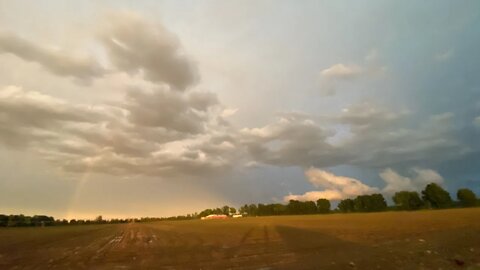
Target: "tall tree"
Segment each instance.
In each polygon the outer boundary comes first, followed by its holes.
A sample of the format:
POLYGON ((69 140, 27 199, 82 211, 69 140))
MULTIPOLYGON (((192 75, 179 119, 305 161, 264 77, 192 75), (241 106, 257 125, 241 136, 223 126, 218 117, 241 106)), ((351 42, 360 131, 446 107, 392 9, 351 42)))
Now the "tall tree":
POLYGON ((423 203, 418 193, 419 192, 409 191, 399 191, 401 192, 396 192, 392 198, 398 209, 405 210, 416 210, 422 207, 423 203))
POLYGON ((258 209, 257 205, 253 204, 249 204, 251 205, 248 205, 248 215, 252 216, 256 216, 258 211, 258 209))
POLYGON ((248 214, 248 206, 246 203, 245 205, 240 207, 239 212, 241 214, 248 214))
POLYGON ((354 207, 355 211, 360 212, 369 212, 382 211, 386 209, 387 205, 383 195, 379 194, 373 194, 371 195, 363 195, 357 196, 354 200, 354 207))
POLYGON ((430 207, 435 208, 444 208, 451 207, 452 205, 452 200, 449 193, 437 184, 436 183, 432 183, 427 185, 425 189, 422 192, 422 197, 423 199, 430 207))
POLYGON ((317 200, 317 211, 320 213, 329 213, 330 211, 330 206, 331 208, 330 201, 322 198, 317 200))
POLYGON ((1 215, 0 213, 0 227, 6 227, 8 223, 9 217, 6 215, 1 215))
POLYGON ((477 205, 477 198, 475 194, 472 190, 465 188, 461 189, 460 188, 457 192, 457 198, 459 201, 461 206, 465 207, 469 207, 477 205))
POLYGON ((341 200, 337 207, 342 212, 346 213, 350 212, 354 212, 354 201, 351 199, 343 199, 345 200, 341 200))
POLYGON ((95 218, 95 223, 103 223, 103 217, 100 215, 95 218))
POLYGON ((222 211, 221 211, 222 213, 220 214, 228 215, 230 210, 230 207, 226 205, 222 207, 222 211))

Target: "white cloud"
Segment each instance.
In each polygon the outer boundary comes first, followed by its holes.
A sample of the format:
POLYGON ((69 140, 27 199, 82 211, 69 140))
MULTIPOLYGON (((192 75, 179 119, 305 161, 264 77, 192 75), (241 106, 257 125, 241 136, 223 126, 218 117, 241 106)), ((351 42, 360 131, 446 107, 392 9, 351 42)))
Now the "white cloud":
POLYGON ((387 67, 380 64, 379 61, 380 55, 376 49, 372 49, 365 57, 364 61, 361 65, 352 63, 347 64, 343 63, 337 63, 320 71, 318 81, 321 94, 327 96, 334 95, 338 89, 342 89, 343 87, 348 86, 348 82, 357 82, 355 83, 367 82, 367 79, 381 78, 387 71, 387 67))
POLYGON ((238 108, 227 108, 222 111, 221 116, 226 118, 227 117, 233 116, 234 115, 238 112, 238 108))
POLYGON ((320 73, 322 77, 330 79, 341 79, 341 80, 354 78, 354 77, 358 76, 363 73, 363 69, 359 66, 351 64, 350 65, 346 64, 339 63, 321 71, 320 73))
POLYGON ((318 199, 337 200, 341 200, 347 198, 344 194, 337 190, 325 190, 321 191, 309 191, 303 194, 299 195, 290 194, 284 197, 284 201, 294 200, 305 201, 317 201, 318 199))
POLYGON ((361 195, 379 192, 378 188, 368 186, 356 179, 342 176, 338 176, 332 173, 312 167, 305 172, 305 174, 309 182, 313 184, 316 187, 324 190, 311 191, 301 195, 291 195, 285 196, 284 200, 288 201, 292 199, 297 200, 307 200, 314 201, 323 198, 330 200, 341 200, 347 198, 352 198, 361 195))
POLYGON ((332 200, 339 200, 356 197, 356 196, 381 192, 387 196, 392 196, 395 192, 402 191, 420 191, 424 189, 427 184, 432 183, 442 184, 445 180, 436 171, 429 169, 411 168, 412 177, 406 177, 399 174, 395 171, 389 168, 385 169, 380 173, 380 177, 385 181, 386 185, 383 189, 369 186, 363 183, 358 179, 341 176, 336 175, 327 171, 318 169, 312 167, 305 172, 306 177, 311 184, 315 186, 318 190, 309 191, 301 195, 290 194, 284 197, 285 201, 291 200, 310 201, 315 201, 321 198, 332 200))
POLYGON ((399 174, 395 171, 387 167, 383 172, 380 173, 380 177, 385 181, 386 185, 382 191, 384 194, 392 195, 396 192, 401 191, 419 191, 423 189, 427 184, 432 183, 443 184, 443 178, 435 171, 430 169, 426 169, 414 168, 411 170, 412 174, 412 177, 406 177, 399 174))

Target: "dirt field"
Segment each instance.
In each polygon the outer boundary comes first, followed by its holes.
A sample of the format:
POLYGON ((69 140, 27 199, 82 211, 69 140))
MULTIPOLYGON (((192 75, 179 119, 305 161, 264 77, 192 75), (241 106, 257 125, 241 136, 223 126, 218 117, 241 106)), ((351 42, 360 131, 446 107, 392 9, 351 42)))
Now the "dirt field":
POLYGON ((72 226, 41 228, 0 228, 0 269, 458 269, 480 269, 480 208, 451 210, 411 212, 395 212, 364 214, 341 214, 306 216, 264 217, 223 220, 204 220, 112 225, 72 226))

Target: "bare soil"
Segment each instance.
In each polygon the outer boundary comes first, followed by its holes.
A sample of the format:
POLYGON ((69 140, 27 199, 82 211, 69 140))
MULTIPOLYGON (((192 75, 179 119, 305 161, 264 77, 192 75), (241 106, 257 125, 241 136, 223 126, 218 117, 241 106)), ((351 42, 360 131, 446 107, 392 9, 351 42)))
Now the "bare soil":
POLYGON ((40 228, 0 228, 0 269, 480 269, 480 208, 431 211, 374 213, 368 214, 342 214, 303 216, 257 217, 222 220, 204 220, 108 225, 67 226, 40 228))

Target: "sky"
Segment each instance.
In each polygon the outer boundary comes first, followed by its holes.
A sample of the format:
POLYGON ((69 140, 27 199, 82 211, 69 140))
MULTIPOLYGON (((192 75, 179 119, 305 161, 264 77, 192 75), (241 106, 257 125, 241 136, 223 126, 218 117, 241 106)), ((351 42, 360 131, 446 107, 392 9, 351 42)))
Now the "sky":
POLYGON ((334 202, 364 194, 381 193, 389 200, 399 190, 421 191, 428 183, 439 183, 454 196, 457 189, 467 187, 480 194, 480 5, 477 1, 361 1, 44 1, 40 2, 0 0, 0 213, 46 214, 61 218, 168 216, 189 213, 227 204, 237 207, 246 203, 283 203, 291 199, 306 200, 328 199, 334 202))

